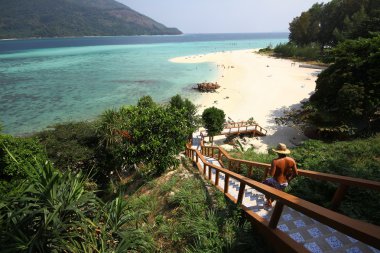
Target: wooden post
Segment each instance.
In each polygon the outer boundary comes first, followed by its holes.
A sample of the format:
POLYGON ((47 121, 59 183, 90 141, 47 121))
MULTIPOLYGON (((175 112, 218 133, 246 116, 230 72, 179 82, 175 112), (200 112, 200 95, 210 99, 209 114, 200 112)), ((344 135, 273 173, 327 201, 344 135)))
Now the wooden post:
POLYGON ((253 166, 252 164, 250 167, 249 165, 248 172, 248 176, 249 178, 252 176, 252 172, 253 168, 252 170, 253 166))
POLYGON ((216 169, 215 185, 218 186, 219 182, 219 170, 216 169))
POLYGON ((224 189, 224 193, 228 193, 229 183, 229 175, 225 174, 225 182, 224 189))
POLYGON ((240 204, 242 204, 244 193, 246 184, 244 182, 240 182, 240 184, 238 196, 237 202, 238 206, 240 204))
POLYGON ((197 164, 199 160, 199 157, 197 153, 195 153, 196 161, 197 164))
POLYGON ((271 218, 269 222, 269 226, 271 229, 275 229, 277 226, 283 210, 284 205, 278 200, 277 200, 275 205, 274 210, 271 216, 271 218))
POLYGON ((206 172, 207 166, 205 163, 204 166, 203 175, 206 176, 206 172))
POLYGON ((209 166, 208 165, 209 171, 208 179, 211 181, 212 176, 211 171, 212 173, 212 168, 213 167, 209 166))
POLYGON ((231 170, 232 168, 231 169, 232 162, 233 161, 229 160, 228 169, 231 170))
POLYGON ((211 157, 214 158, 214 149, 212 147, 211 152, 211 157))
POLYGON ((340 204, 344 197, 347 192, 349 186, 344 184, 340 184, 340 185, 335 192, 335 193, 332 200, 331 204, 331 208, 335 210, 339 208, 340 204))

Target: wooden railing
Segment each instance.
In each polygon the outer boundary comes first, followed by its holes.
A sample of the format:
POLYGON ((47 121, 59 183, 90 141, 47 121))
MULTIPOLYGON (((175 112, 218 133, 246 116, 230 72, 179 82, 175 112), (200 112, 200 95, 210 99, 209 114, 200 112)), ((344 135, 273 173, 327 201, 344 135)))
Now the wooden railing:
POLYGON ((261 133, 266 134, 267 132, 267 130, 263 128, 256 123, 250 123, 246 121, 243 121, 239 122, 232 122, 224 123, 224 128, 241 128, 251 126, 255 126, 257 131, 258 129, 261 133))
MULTIPOLYGON (((237 134, 251 132, 255 135, 257 134, 260 135, 265 135, 267 134, 267 130, 259 125, 255 123, 249 124, 249 123, 245 121, 240 121, 242 122, 224 123, 224 130, 218 135, 224 135, 237 134), (250 127, 256 127, 253 129, 247 129, 250 127), (229 131, 224 131, 229 128, 229 131), (232 131, 233 127, 234 128, 236 129, 232 131)), ((201 134, 202 138, 206 136, 207 136, 207 132, 205 131, 201 131, 201 134)))
MULTIPOLYGON (((191 148, 191 144, 186 144, 186 154, 196 165, 203 175, 208 175, 207 179, 211 181, 212 169, 216 172, 215 180, 213 184, 235 203, 241 206, 244 211, 247 218, 266 236, 275 240, 279 243, 274 246, 281 252, 308 252, 302 245, 297 243, 293 240, 285 233, 276 228, 284 206, 288 206, 301 213, 358 240, 363 242, 376 248, 380 248, 380 227, 357 220, 348 217, 294 196, 273 188, 229 170, 210 163, 205 160, 204 156, 212 157, 222 162, 222 157, 226 157, 229 163, 245 164, 249 166, 267 169, 271 165, 267 164, 231 158, 226 151, 219 147, 206 147, 202 145, 201 150, 196 150, 191 148), (269 222, 241 204, 246 186, 248 186, 272 198, 277 200, 274 210, 269 222), (237 199, 228 193, 229 181, 232 177, 240 183, 239 193, 237 199), (224 188, 219 187, 219 173, 225 173, 225 183, 224 188), (204 167, 201 167, 200 159, 204 167)), ((299 170, 299 175, 326 181, 335 182, 346 187, 353 185, 378 190, 380 190, 380 183, 368 180, 340 176, 303 170, 299 170)), ((341 200, 341 194, 345 192, 339 187, 336 194, 340 196, 333 199, 341 200)))
MULTIPOLYGON (((338 208, 345 195, 347 191, 350 186, 354 187, 358 187, 370 189, 380 191, 380 182, 373 181, 369 180, 350 177, 331 174, 313 171, 308 170, 298 169, 298 175, 318 180, 326 181, 338 184, 339 185, 336 190, 334 195, 331 201, 331 208, 334 209, 338 208)), ((233 158, 223 148, 215 146, 204 146, 202 141, 201 144, 201 153, 202 155, 214 158, 224 167, 232 171, 241 172, 243 164, 247 169, 247 176, 251 177, 254 168, 263 169, 262 178, 263 180, 266 173, 266 170, 270 169, 270 164, 262 163, 251 161, 233 158)))

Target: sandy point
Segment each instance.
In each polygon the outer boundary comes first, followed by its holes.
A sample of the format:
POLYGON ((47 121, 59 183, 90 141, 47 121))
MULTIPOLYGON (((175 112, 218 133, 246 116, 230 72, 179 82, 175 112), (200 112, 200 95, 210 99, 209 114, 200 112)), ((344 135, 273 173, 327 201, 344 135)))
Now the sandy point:
POLYGON ((275 124, 275 118, 281 116, 286 108, 299 106, 301 101, 308 99, 315 89, 315 81, 320 70, 300 67, 298 63, 291 60, 275 58, 263 55, 257 53, 258 49, 252 49, 248 50, 239 50, 181 57, 171 59, 170 62, 181 63, 200 63, 209 62, 215 64, 218 70, 218 75, 217 80, 207 80, 209 81, 216 82, 222 86, 214 93, 199 93, 199 95, 193 102, 200 106, 199 110, 201 114, 204 109, 213 106, 223 110, 227 116, 236 121, 246 120, 253 117, 257 123, 268 130, 267 136, 256 139, 250 145, 260 152, 266 152, 269 147, 276 146, 278 142, 284 143, 291 147, 297 145, 306 138, 300 131, 294 128, 279 126, 275 124))

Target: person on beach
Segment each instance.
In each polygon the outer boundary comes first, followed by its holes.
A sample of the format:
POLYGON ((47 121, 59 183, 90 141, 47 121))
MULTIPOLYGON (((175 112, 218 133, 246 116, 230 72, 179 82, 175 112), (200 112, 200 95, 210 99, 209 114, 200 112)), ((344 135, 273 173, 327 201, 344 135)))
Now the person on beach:
MULTIPOLYGON (((291 180, 298 175, 296 163, 293 158, 286 156, 291 153, 284 143, 279 143, 276 149, 271 149, 278 154, 278 158, 272 160, 270 169, 266 169, 264 178, 266 178, 262 183, 283 191, 288 185, 291 180), (267 177, 269 173, 270 177, 267 177)), ((272 200, 270 197, 266 196, 268 206, 272 206, 272 200)))

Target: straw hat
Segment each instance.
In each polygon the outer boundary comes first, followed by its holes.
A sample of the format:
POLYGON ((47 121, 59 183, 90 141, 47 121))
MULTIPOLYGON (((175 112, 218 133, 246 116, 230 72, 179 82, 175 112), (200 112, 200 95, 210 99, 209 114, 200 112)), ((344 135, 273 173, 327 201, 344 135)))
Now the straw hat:
POLYGON ((276 149, 272 149, 272 151, 273 151, 280 154, 289 154, 292 152, 288 149, 287 149, 286 145, 282 143, 280 143, 278 144, 276 149))

